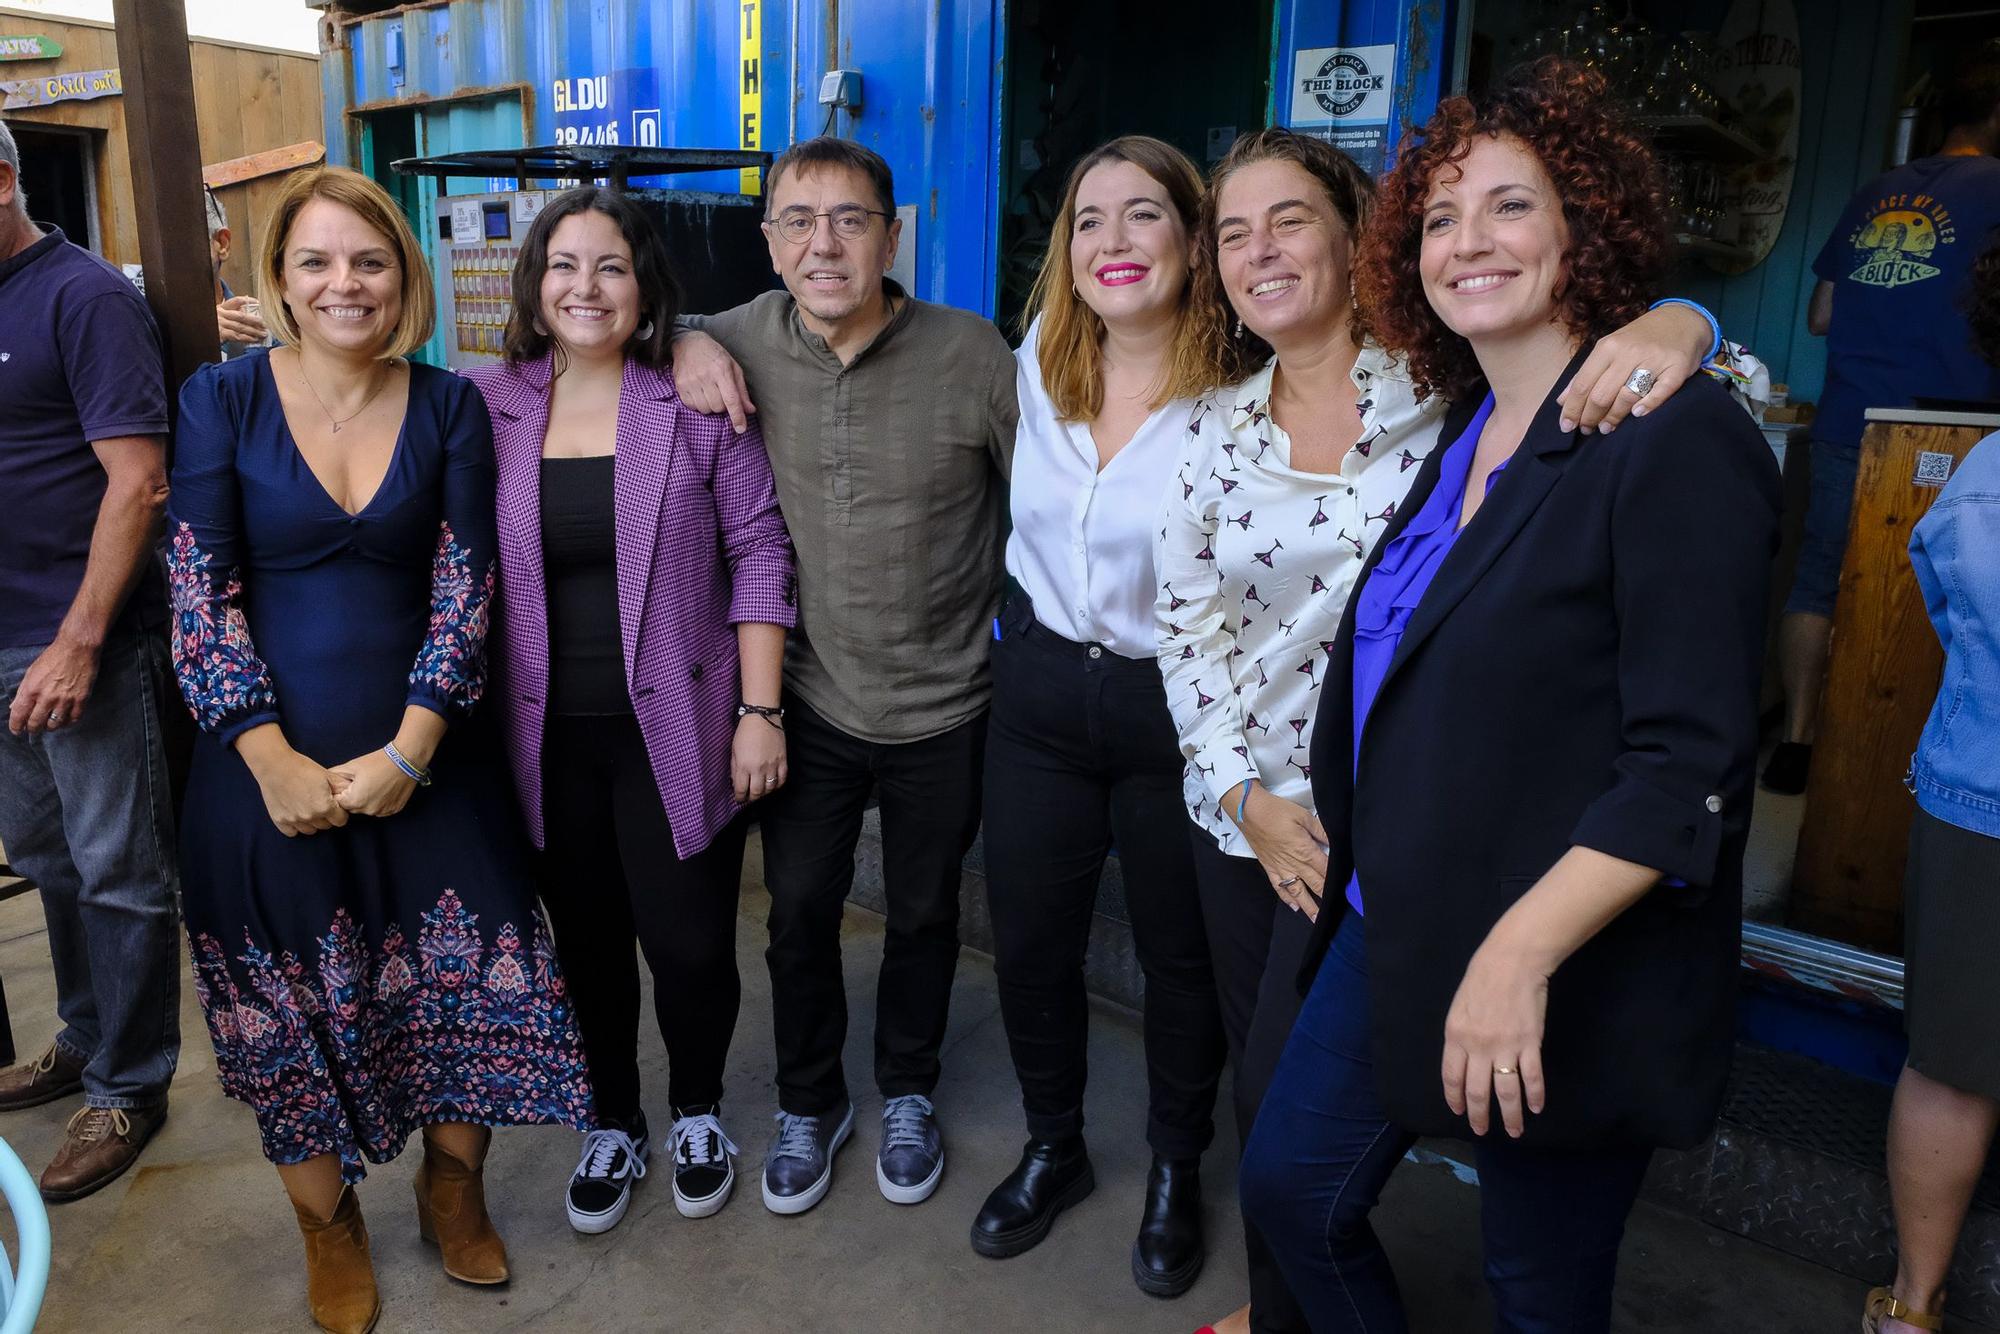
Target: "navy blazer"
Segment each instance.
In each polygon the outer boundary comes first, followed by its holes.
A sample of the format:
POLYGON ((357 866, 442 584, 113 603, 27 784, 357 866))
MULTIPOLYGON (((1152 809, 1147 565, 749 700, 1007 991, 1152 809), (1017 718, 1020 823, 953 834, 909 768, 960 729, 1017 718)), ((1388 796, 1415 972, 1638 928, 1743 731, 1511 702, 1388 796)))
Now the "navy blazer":
MULTIPOLYGON (((1377 1078, 1389 1118, 1415 1133, 1469 1137, 1469 1126, 1444 1103, 1440 1076, 1445 1018, 1469 960, 1500 916, 1574 844, 1661 870, 1668 879, 1574 954, 1552 978, 1545 1039, 1546 1111, 1528 1118, 1528 1143, 1693 1145, 1708 1135, 1723 1094, 1733 1043, 1743 855, 1751 810, 1767 585, 1782 500, 1772 454, 1747 416, 1718 384, 1699 376, 1657 409, 1603 437, 1561 431, 1553 393, 1414 611, 1366 723, 1358 766, 1353 757, 1352 670, 1354 589, 1330 660, 1311 745, 1312 793, 1331 842, 1328 892, 1299 983, 1306 988, 1345 910, 1340 888, 1357 868, 1366 918, 1377 1078)), ((1361 584, 1436 484, 1447 449, 1433 451, 1364 569, 1361 584)), ((1453 406, 1440 440, 1456 440, 1484 395, 1483 386, 1453 406)))

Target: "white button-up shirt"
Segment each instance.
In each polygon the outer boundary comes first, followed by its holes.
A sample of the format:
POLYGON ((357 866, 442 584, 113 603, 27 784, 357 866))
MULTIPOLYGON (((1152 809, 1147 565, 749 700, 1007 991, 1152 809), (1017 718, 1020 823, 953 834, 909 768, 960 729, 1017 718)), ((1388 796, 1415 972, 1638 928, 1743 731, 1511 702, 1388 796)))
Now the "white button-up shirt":
POLYGON ((1186 764, 1183 796, 1192 817, 1231 855, 1253 856, 1233 818, 1241 784, 1253 776, 1275 795, 1310 808, 1310 730, 1326 662, 1359 571, 1438 439, 1445 403, 1416 399, 1404 364, 1366 343, 1351 374, 1359 392, 1360 434, 1335 475, 1293 470, 1288 435, 1268 414, 1275 360, 1250 378, 1196 402, 1155 548, 1160 585, 1156 609, 1161 664, 1186 764))
POLYGON ((1016 353, 1020 413, 1011 483, 1011 530, 1006 551, 1006 569, 1032 599, 1037 620, 1048 629, 1077 643, 1097 643, 1124 657, 1146 659, 1156 654, 1154 535, 1193 403, 1178 399, 1153 412, 1124 446, 1100 471, 1097 446, 1087 423, 1060 420, 1045 388, 1037 356, 1039 320, 1016 353))

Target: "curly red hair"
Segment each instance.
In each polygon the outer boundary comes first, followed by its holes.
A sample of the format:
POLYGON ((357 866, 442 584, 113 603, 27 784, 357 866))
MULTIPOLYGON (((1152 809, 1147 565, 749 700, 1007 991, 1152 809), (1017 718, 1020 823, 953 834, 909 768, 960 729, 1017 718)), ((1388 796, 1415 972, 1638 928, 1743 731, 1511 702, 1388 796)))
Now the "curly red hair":
POLYGON ((1469 344, 1445 325, 1428 303, 1419 269, 1424 209, 1437 175, 1463 161, 1480 136, 1513 136, 1537 156, 1560 197, 1569 237, 1554 293, 1558 319, 1586 343, 1643 314, 1667 267, 1671 254, 1664 175, 1652 150, 1608 100, 1603 76, 1555 57, 1546 57, 1490 94, 1444 100, 1426 126, 1402 145, 1397 164, 1379 185, 1373 215, 1357 250, 1356 287, 1371 330, 1384 347, 1405 355, 1418 392, 1449 397, 1465 393, 1483 378, 1469 344))

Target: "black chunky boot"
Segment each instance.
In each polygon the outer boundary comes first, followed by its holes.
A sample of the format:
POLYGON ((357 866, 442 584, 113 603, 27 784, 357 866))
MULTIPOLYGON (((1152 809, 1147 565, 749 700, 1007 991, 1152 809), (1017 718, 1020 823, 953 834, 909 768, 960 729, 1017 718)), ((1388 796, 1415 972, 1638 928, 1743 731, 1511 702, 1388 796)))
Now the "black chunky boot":
POLYGON ((1148 1295, 1165 1298, 1178 1297, 1194 1284, 1205 1259, 1202 1225, 1199 1160, 1170 1160, 1155 1155, 1149 1174, 1140 1228, 1132 1252, 1132 1271, 1137 1286, 1148 1295))
POLYGON ((1095 1186, 1094 1172, 1081 1135, 1060 1140, 1030 1139, 1016 1168, 991 1193, 971 1228, 971 1244, 976 1252, 989 1258, 1008 1258, 1025 1252, 1043 1241, 1060 1212, 1087 1197, 1095 1186))

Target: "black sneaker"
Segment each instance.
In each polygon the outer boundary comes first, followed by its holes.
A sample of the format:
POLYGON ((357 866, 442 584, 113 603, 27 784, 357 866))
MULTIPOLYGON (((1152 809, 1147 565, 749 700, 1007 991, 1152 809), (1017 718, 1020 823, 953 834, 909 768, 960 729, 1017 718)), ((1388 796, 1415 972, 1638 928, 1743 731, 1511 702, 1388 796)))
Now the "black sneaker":
POLYGON ((582 1154, 566 1193, 566 1210, 573 1229, 583 1234, 600 1234, 617 1225, 628 1209, 634 1182, 645 1175, 649 1140, 642 1117, 634 1135, 612 1125, 586 1133, 582 1154))
POLYGON ((1812 747, 1809 743, 1780 742, 1774 749, 1762 775, 1761 784, 1766 790, 1783 795, 1799 795, 1805 792, 1812 747))
POLYGON ((721 1210, 732 1192, 735 1176, 733 1159, 741 1151, 726 1135, 718 1119, 719 1103, 677 1109, 669 1137, 673 1162, 673 1195, 678 1212, 688 1218, 705 1218, 721 1210))

